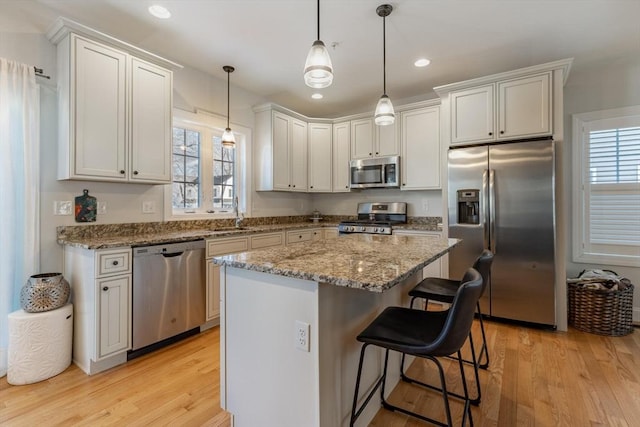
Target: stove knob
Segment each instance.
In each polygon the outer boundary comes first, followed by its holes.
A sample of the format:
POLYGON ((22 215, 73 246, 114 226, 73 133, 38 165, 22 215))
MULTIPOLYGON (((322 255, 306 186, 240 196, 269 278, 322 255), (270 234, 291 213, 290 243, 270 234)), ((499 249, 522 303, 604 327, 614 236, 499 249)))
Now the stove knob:
POLYGON ((355 229, 355 227, 351 226, 346 228, 349 230, 347 231, 353 232, 355 229))
POLYGON ((360 232, 365 232, 365 228, 364 226, 360 226, 359 229, 360 232))
POLYGON ((382 231, 380 229, 376 227, 373 231, 376 232, 376 233, 382 231))

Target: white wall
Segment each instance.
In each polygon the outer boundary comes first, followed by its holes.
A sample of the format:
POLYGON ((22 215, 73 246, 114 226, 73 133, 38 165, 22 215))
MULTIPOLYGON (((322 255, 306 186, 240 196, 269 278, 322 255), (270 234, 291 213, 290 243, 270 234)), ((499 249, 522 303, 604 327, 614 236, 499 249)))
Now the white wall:
MULTIPOLYGON (((571 167, 572 155, 571 146, 573 142, 572 137, 572 114, 637 105, 640 105, 640 57, 628 57, 613 61, 608 61, 595 64, 586 71, 571 73, 564 90, 565 148, 562 161, 562 165, 564 173, 565 193, 570 196, 573 192, 571 167)), ((567 256, 567 277, 575 277, 582 269, 593 268, 605 268, 610 269, 630 279, 635 286, 634 305, 634 322, 640 322, 640 268, 576 263, 572 261, 572 247, 569 242, 567 256)), ((572 242, 571 228, 573 211, 570 207, 568 226, 566 230, 567 241, 572 242)))
POLYGON ((411 191, 403 191, 395 189, 369 189, 365 190, 353 191, 349 193, 314 194, 312 203, 314 209, 318 210, 325 215, 356 215, 357 203, 374 201, 385 202, 407 202, 408 216, 436 216, 443 217, 443 212, 447 209, 443 209, 441 191, 437 190, 411 191))

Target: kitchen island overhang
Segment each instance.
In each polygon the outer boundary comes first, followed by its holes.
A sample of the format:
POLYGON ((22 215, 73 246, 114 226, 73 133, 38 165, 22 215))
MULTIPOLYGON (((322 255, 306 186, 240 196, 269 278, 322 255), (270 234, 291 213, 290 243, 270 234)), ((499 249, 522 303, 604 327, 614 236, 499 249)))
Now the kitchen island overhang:
MULTIPOLYGON (((386 307, 392 305, 408 305, 407 291, 422 279, 422 268, 448 252, 460 241, 426 236, 342 235, 335 239, 297 244, 281 248, 259 250, 214 258, 213 262, 220 265, 221 330, 221 406, 232 414, 235 426, 261 425, 266 426, 339 426, 348 424, 360 346, 356 339, 357 334, 386 307), (299 327, 308 324, 307 349, 300 347, 299 327)), ((363 397, 378 377, 383 362, 382 352, 371 352, 365 365, 371 368, 363 373, 361 390, 363 397)), ((364 426, 374 416, 379 406, 372 402, 359 420, 364 426)), ((391 391, 399 377, 398 372, 387 380, 391 391)), ((393 357, 389 362, 399 364, 399 357, 393 357)))

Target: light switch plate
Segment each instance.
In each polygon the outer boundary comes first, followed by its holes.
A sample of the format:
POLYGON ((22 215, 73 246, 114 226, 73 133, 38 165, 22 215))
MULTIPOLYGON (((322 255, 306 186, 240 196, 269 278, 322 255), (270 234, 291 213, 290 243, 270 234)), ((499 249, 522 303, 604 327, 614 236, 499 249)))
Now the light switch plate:
POLYGON ((70 201, 54 201, 54 215, 72 215, 72 202, 70 201))
POLYGON ((148 214, 156 213, 155 212, 155 202, 153 201, 143 201, 142 204, 142 212, 148 214))
POLYGON ((102 215, 106 214, 107 212, 107 206, 106 202, 102 202, 98 201, 97 204, 97 214, 102 215))

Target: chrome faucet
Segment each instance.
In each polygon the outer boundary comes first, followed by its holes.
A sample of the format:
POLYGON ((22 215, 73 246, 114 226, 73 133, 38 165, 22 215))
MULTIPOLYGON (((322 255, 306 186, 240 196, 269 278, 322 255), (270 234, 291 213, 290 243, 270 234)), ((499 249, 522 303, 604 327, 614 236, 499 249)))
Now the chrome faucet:
POLYGON ((238 196, 236 195, 234 199, 233 208, 234 206, 235 220, 235 226, 236 228, 240 228, 242 227, 242 223, 244 219, 244 215, 240 213, 239 212, 239 205, 238 196))

